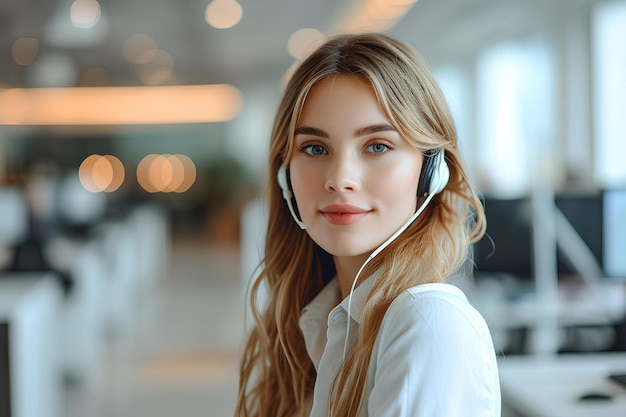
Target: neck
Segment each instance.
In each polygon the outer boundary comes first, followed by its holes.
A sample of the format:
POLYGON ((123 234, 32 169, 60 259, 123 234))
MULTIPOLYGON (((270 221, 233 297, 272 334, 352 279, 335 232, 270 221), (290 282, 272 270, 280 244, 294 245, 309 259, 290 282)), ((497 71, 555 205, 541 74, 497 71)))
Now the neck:
MULTIPOLYGON (((363 255, 346 257, 338 256, 334 256, 334 261, 342 298, 342 299, 346 298, 349 294, 353 284, 353 282, 359 270, 370 254, 365 254, 363 255)), ((363 281, 363 276, 359 277, 359 281, 363 281)))

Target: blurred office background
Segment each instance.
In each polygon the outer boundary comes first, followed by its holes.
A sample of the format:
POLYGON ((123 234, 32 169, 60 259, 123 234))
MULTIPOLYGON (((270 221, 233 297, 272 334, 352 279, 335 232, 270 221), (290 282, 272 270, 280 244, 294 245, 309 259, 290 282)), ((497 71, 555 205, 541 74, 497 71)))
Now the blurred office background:
MULTIPOLYGON (((625 351, 626 347, 625 318, 626 243, 626 0, 346 0, 342 1, 160 0, 0 0, 0 416, 28 417, 229 416, 235 410, 238 356, 246 326, 245 290, 262 249, 267 148, 274 111, 290 68, 310 47, 332 33, 359 30, 384 31, 418 49, 434 72, 453 110, 469 173, 485 199, 490 235, 475 246, 473 276, 460 283, 490 324, 498 353, 503 358, 625 351)), ((505 386, 505 415, 544 415, 517 407, 514 387, 505 386)))

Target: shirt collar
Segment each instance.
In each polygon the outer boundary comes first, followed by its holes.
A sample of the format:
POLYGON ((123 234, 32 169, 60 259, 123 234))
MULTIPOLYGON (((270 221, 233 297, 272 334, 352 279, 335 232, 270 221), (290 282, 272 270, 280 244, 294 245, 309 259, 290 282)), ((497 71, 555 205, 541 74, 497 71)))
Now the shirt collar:
POLYGON ((299 325, 303 334, 307 351, 314 364, 315 368, 318 369, 320 360, 325 349, 329 315, 335 308, 341 308, 348 313, 348 305, 350 302, 350 317, 360 325, 364 306, 371 289, 380 275, 380 272, 376 272, 361 283, 353 292, 351 301, 349 296, 342 301, 340 293, 340 289, 337 277, 333 278, 314 298, 302 311, 299 322, 299 325))
POLYGON ((326 345, 327 322, 330 312, 337 306, 340 301, 340 289, 337 277, 327 283, 311 302, 304 307, 300 316, 299 325, 303 335, 307 351, 316 369, 317 370, 326 345))
POLYGON ((376 284, 382 273, 382 269, 379 269, 362 282, 353 292, 343 299, 340 305, 350 316, 352 319, 360 325, 361 323, 363 312, 367 299, 374 285, 376 284))
POLYGON ((340 298, 340 290, 338 280, 336 276, 323 287, 310 303, 305 306, 301 313, 301 317, 314 318, 326 322, 328 316, 332 310, 340 304, 345 311, 350 313, 351 318, 360 324, 364 307, 371 290, 378 280, 382 273, 382 269, 379 269, 356 287, 351 296, 349 295, 342 300, 340 298))
POLYGON ((337 306, 340 301, 340 290, 337 277, 335 277, 325 285, 309 304, 306 305, 302 311, 301 316, 310 319, 323 320, 321 321, 326 322, 329 313, 337 306))

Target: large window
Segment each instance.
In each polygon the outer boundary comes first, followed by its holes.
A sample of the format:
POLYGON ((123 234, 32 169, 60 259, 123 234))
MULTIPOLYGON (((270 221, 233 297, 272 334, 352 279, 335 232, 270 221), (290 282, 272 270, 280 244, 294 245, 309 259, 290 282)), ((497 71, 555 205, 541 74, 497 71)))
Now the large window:
POLYGON ((470 79, 469 74, 460 67, 449 65, 435 68, 433 72, 435 77, 440 85, 450 108, 457 130, 460 148, 466 161, 473 161, 476 152, 471 121, 472 113, 472 100, 470 94, 470 79))
POLYGON ((497 44, 487 49, 478 57, 476 94, 477 110, 476 143, 479 150, 476 160, 479 171, 479 183, 484 193, 501 197, 517 197, 529 193, 531 186, 539 181, 553 182, 559 166, 555 157, 557 144, 555 128, 555 100, 554 66, 547 42, 540 38, 530 40, 497 44))
POLYGON ((626 164, 623 160, 626 156, 626 1, 598 4, 594 9, 592 15, 592 47, 593 79, 593 128, 595 148, 595 176, 600 185, 605 187, 622 186, 626 185, 626 164))

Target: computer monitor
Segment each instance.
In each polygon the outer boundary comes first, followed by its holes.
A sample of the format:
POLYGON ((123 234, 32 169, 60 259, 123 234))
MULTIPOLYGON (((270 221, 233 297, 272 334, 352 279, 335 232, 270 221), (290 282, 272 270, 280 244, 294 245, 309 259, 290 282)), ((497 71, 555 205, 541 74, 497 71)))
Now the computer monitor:
MULTIPOLYGON (((602 268, 603 260, 603 202, 602 193, 584 193, 560 194, 555 197, 555 205, 562 213, 582 240, 593 256, 599 268, 602 268)), ((559 275, 571 275, 580 273, 564 253, 562 247, 559 247, 557 251, 557 263, 559 275)), ((565 237, 561 236, 559 238, 563 239, 565 237)))
POLYGON ((603 191, 602 195, 603 205, 603 220, 602 224, 603 236, 603 269, 606 276, 612 278, 626 279, 626 189, 608 189, 603 191))
POLYGON ((533 277, 531 206, 529 198, 504 199, 485 197, 484 202, 485 213, 487 220, 487 231, 485 236, 473 246, 474 258, 477 273, 506 273, 515 275, 523 279, 533 277))
MULTIPOLYGON (((485 213, 487 220, 487 235, 474 245, 474 259, 478 273, 509 273, 523 279, 534 277, 533 246, 532 205, 530 198, 504 199, 486 197, 484 201, 485 213)), ((555 196, 555 206, 560 210, 587 247, 601 268, 603 261, 603 199, 601 193, 589 194, 563 194, 555 196)), ((555 251, 559 275, 571 275, 580 273, 564 253, 558 242, 555 251)))

